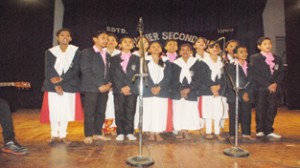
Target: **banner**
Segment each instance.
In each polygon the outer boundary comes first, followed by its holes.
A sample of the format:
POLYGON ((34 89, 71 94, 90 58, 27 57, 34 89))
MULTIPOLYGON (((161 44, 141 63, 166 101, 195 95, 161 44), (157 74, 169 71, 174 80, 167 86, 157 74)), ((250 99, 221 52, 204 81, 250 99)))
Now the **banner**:
MULTIPOLYGON (((168 40, 174 40, 178 41, 179 44, 186 43, 194 44, 198 37, 203 37, 209 40, 215 40, 221 37, 225 37, 227 41, 233 38, 234 38, 235 34, 236 33, 235 28, 221 28, 214 31, 196 32, 186 32, 170 31, 166 30, 152 31, 145 31, 144 35, 150 42, 154 41, 158 41, 162 43, 163 44, 168 40)), ((129 36, 129 37, 133 38, 134 42, 136 43, 139 37, 138 32, 130 32, 125 28, 110 26, 106 26, 106 31, 112 33, 116 34, 116 35, 119 39, 125 36, 129 36)))

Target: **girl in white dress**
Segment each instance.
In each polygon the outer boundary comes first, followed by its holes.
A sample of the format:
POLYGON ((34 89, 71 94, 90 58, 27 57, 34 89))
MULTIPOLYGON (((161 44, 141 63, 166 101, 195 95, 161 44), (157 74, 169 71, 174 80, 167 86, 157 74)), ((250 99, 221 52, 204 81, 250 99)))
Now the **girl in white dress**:
POLYGON ((80 86, 79 74, 80 70, 79 64, 80 60, 80 53, 78 47, 69 44, 72 39, 69 29, 64 28, 57 32, 57 40, 59 45, 52 48, 46 51, 45 62, 45 80, 43 85, 44 97, 41 113, 41 123, 50 122, 51 128, 51 136, 50 145, 51 145, 59 141, 68 144, 67 138, 66 140, 68 121, 81 120, 83 119, 83 114, 79 92, 80 86))
MULTIPOLYGON (((149 51, 150 55, 146 57, 146 63, 148 67, 149 76, 147 80, 148 80, 148 86, 144 88, 143 97, 144 95, 143 102, 143 131, 149 132, 149 140, 153 140, 162 141, 163 139, 159 134, 166 131, 167 125, 168 104, 169 90, 169 86, 171 78, 171 69, 170 64, 167 58, 161 55, 162 51, 162 45, 158 42, 153 42, 150 44, 149 51)), ((139 116, 138 118, 139 112, 136 113, 135 124, 137 128, 139 116)))
POLYGON ((225 90, 225 78, 224 74, 223 69, 224 64, 222 63, 221 59, 218 55, 220 52, 220 47, 218 43, 211 41, 208 45, 208 52, 210 55, 209 57, 205 57, 201 62, 203 67, 207 67, 205 71, 207 76, 206 77, 205 87, 203 87, 199 90, 199 94, 202 95, 202 106, 203 118, 205 119, 206 127, 206 139, 213 139, 212 132, 212 123, 214 120, 214 132, 219 140, 225 140, 220 134, 220 127, 222 124, 221 120, 227 118, 228 118, 228 107, 226 99, 223 95, 225 90))
POLYGON ((179 51, 180 57, 174 61, 172 72, 172 77, 173 77, 171 85, 171 96, 173 100, 173 125, 175 131, 179 131, 177 137, 189 139, 188 130, 200 130, 200 118, 198 110, 197 91, 200 84, 200 65, 198 60, 192 56, 192 49, 191 45, 187 44, 182 44, 179 51))

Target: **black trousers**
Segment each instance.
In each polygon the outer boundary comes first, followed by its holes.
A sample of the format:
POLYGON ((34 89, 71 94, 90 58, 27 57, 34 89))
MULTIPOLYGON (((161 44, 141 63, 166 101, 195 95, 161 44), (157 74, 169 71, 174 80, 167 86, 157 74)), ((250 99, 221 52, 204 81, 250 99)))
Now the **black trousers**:
POLYGON ((133 134, 134 130, 134 118, 136 110, 136 107, 137 95, 133 95, 125 96, 122 94, 114 94, 115 115, 115 119, 117 127, 117 132, 118 136, 120 134, 128 135, 126 134, 133 134))
POLYGON ((266 134, 272 133, 274 131, 273 126, 274 121, 275 117, 277 114, 277 95, 276 93, 272 93, 272 94, 268 91, 256 91, 255 93, 255 97, 256 117, 256 132, 263 132, 266 134))
POLYGON ((84 111, 84 131, 85 137, 89 137, 95 135, 102 135, 102 130, 103 124, 105 120, 105 114, 107 101, 108 97, 108 93, 107 93, 86 92, 85 91, 84 111))
POLYGON ((4 99, 0 99, 0 124, 2 128, 3 132, 2 132, 4 140, 4 143, 6 143, 10 141, 14 141, 15 133, 14 135, 14 130, 13 126, 11 113, 10 108, 8 104, 4 99))
MULTIPOLYGON (((251 133, 251 103, 249 102, 240 102, 239 100, 239 104, 238 115, 239 119, 238 123, 240 123, 241 127, 242 134, 245 135, 250 135, 251 133)), ((229 107, 229 132, 230 136, 235 136, 235 108, 235 102, 230 102, 228 103, 229 107)))

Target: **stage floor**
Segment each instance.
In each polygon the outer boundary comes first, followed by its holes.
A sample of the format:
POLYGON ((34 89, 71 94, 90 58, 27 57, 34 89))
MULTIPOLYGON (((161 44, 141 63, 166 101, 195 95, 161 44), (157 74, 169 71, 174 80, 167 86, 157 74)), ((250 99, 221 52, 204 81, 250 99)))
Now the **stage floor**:
MULTIPOLYGON (((174 135, 168 134, 162 135, 167 139, 162 142, 153 142, 145 140, 145 145, 142 152, 146 156, 150 155, 155 161, 153 168, 243 168, 247 167, 252 168, 275 168, 300 167, 300 110, 291 111, 284 107, 279 108, 277 117, 275 121, 275 131, 284 137, 278 141, 271 141, 267 139, 258 139, 254 142, 241 142, 240 147, 249 151, 251 156, 244 158, 232 158, 224 155, 223 150, 232 147, 228 141, 222 142, 215 140, 204 140, 204 130, 197 132, 193 132, 192 139, 188 140, 175 139, 174 135)), ((21 144, 29 148, 30 154, 23 156, 17 156, 0 152, 0 168, 31 168, 35 167, 44 168, 69 168, 73 167, 96 168, 123 168, 128 167, 125 162, 127 157, 136 155, 138 152, 138 142, 116 142, 115 140, 107 142, 97 142, 90 146, 85 145, 81 142, 83 138, 83 122, 70 123, 68 130, 68 139, 73 141, 70 146, 60 145, 50 147, 47 142, 50 137, 50 129, 48 124, 39 124, 39 110, 32 110, 24 109, 13 113, 16 137, 21 144)), ((255 116, 253 112, 252 119, 252 134, 255 135, 255 116)), ((227 120, 223 134, 227 136, 228 128, 228 122, 227 120)), ((0 143, 2 147, 3 141, 1 137, 0 143)))

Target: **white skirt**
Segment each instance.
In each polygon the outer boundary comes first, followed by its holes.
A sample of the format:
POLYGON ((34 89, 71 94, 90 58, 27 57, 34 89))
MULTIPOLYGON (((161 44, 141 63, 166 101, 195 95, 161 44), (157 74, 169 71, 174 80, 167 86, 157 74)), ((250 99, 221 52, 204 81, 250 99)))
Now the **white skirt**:
MULTIPOLYGON (((168 98, 156 97, 146 97, 144 98, 143 99, 143 131, 147 132, 151 132, 158 133, 166 131, 167 124, 168 104, 168 98)), ((136 129, 138 128, 139 118, 139 100, 138 98, 137 105, 135 119, 134 124, 136 129)))
POLYGON ((189 101, 182 98, 183 99, 178 100, 174 100, 173 98, 173 126, 175 131, 186 130, 200 130, 201 126, 199 113, 198 108, 198 101, 189 101))
POLYGON ((220 97, 206 96, 202 96, 202 108, 203 118, 206 119, 224 119, 228 118, 228 106, 226 97, 218 96, 220 97))
POLYGON ((75 121, 75 110, 76 94, 74 93, 69 93, 63 92, 63 95, 59 95, 55 92, 48 92, 48 96, 49 112, 50 120, 51 122, 70 121, 75 121))

